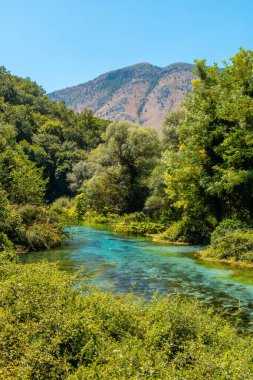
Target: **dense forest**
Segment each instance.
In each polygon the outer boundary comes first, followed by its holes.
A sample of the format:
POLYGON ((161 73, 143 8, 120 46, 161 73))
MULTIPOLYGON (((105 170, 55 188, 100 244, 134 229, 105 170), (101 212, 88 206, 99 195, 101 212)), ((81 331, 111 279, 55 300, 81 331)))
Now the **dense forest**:
POLYGON ((253 239, 252 228, 253 204, 253 52, 241 49, 222 70, 216 65, 208 67, 204 61, 196 61, 193 91, 186 99, 181 110, 168 115, 165 120, 162 133, 158 134, 155 130, 125 122, 110 122, 98 119, 89 111, 76 114, 62 103, 58 104, 48 99, 43 89, 34 82, 12 75, 3 66, 0 70, 0 336, 0 378, 5 379, 212 379, 248 380, 252 375, 252 343, 250 338, 243 336, 212 311, 203 309, 195 302, 175 297, 155 298, 148 302, 131 296, 122 297, 104 293, 83 284, 82 278, 70 275, 49 264, 21 264, 18 257, 28 251, 51 248, 61 244, 67 237, 63 226, 85 222, 106 223, 116 230, 128 233, 153 235, 154 239, 166 241, 170 243, 202 243, 210 245, 201 253, 204 258, 253 264, 253 239))
POLYGON ((15 246, 16 250, 25 250, 47 248, 60 244, 62 237, 62 227, 59 216, 49 204, 63 195, 70 195, 69 184, 67 177, 73 166, 79 162, 86 159, 88 152, 102 142, 102 135, 108 125, 107 121, 97 119, 88 111, 78 115, 67 109, 65 105, 52 102, 45 95, 44 91, 34 82, 11 75, 5 68, 1 68, 0 73, 0 189, 1 193, 0 216, 0 229, 1 233, 0 246, 15 246))

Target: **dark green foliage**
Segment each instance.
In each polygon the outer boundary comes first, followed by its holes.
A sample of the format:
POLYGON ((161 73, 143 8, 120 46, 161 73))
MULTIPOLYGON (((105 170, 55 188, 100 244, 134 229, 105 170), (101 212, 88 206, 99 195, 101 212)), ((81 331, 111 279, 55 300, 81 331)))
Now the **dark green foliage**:
POLYGON ((178 130, 179 132, 180 123, 184 120, 185 112, 182 110, 178 111, 176 111, 169 114, 165 119, 163 124, 162 135, 162 140, 164 148, 164 149, 177 150, 178 150, 179 144, 179 135, 178 130))
POLYGON ((208 217, 204 220, 187 216, 185 215, 179 219, 181 220, 176 221, 172 221, 167 229, 160 235, 161 239, 166 240, 173 243, 180 242, 184 243, 185 242, 194 244, 197 243, 208 243, 210 235, 215 225, 213 222, 212 218, 208 218, 208 217))
POLYGON ((160 299, 155 296, 148 302, 143 299, 130 296, 116 296, 87 288, 79 283, 83 292, 78 292, 78 278, 72 278, 54 265, 44 263, 36 264, 6 264, 0 268, 0 377, 4 379, 46 379, 109 379, 122 380, 142 378, 149 379, 194 380, 249 380, 252 376, 252 342, 250 337, 239 337, 233 328, 226 322, 209 310, 202 309, 196 301, 190 301, 180 297, 170 296, 160 299))
POLYGON ((7 194, 4 190, 0 189, 0 228, 2 228, 4 224, 5 220, 7 216, 7 207, 8 205, 7 194))

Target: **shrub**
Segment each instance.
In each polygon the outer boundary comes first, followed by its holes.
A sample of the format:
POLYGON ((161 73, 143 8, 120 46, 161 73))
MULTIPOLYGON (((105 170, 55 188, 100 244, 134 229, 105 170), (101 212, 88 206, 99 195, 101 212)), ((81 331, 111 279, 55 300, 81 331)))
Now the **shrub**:
POLYGON ((112 213, 109 212, 105 214, 101 214, 95 211, 90 210, 85 213, 82 218, 83 221, 86 222, 93 224, 106 224, 111 226, 114 223, 118 220, 119 220, 120 216, 116 214, 112 213))
POLYGON ((0 232, 0 264, 4 263, 5 262, 11 261, 15 262, 17 258, 17 256, 14 250, 14 248, 12 242, 8 239, 7 235, 2 232, 0 232))
POLYGON ((53 203, 52 202, 51 209, 57 211, 61 211, 63 209, 67 209, 71 208, 72 204, 72 200, 68 197, 64 197, 66 196, 56 199, 53 203))
POLYGON ((50 224, 40 223, 35 222, 37 223, 34 223, 27 229, 26 234, 27 244, 30 250, 37 250, 48 249, 52 247, 55 247, 61 243, 61 234, 59 234, 59 232, 58 227, 50 224))
POLYGON ((227 234, 237 229, 242 229, 246 227, 245 223, 235 219, 226 219, 219 223, 219 224, 212 233, 211 236, 211 245, 213 246, 218 242, 220 238, 222 238, 227 234))
POLYGON ((131 214, 126 214, 119 218, 117 222, 113 224, 113 229, 118 232, 130 233, 131 234, 142 235, 155 234, 160 232, 164 230, 165 227, 163 223, 159 222, 155 222, 151 221, 149 217, 147 217, 144 213, 140 212, 136 212, 131 214))
POLYGON ((66 226, 77 225, 79 221, 78 216, 76 210, 75 204, 73 204, 73 200, 67 197, 60 197, 55 201, 51 204, 50 209, 51 212, 57 213, 57 215, 58 215, 62 225, 66 226))
POLYGON ((8 237, 13 243, 15 247, 24 250, 33 250, 50 248, 60 244, 61 238, 64 236, 62 224, 58 214, 54 211, 44 207, 31 205, 17 206, 13 205, 8 207, 7 217, 5 222, 4 231, 8 237))
POLYGON ((207 250, 203 252, 204 256, 208 256, 220 259, 232 260, 239 261, 243 261, 253 263, 253 231, 249 229, 232 229, 227 231, 225 234, 221 235, 212 242, 210 246, 207 250))
POLYGON ((123 379, 200 380, 247 380, 252 378, 252 341, 250 337, 240 337, 226 321, 212 311, 201 308, 197 302, 174 296, 168 296, 161 299, 155 296, 149 301, 129 295, 119 296, 100 292, 93 288, 81 287, 82 293, 78 289, 78 279, 59 270, 56 266, 45 263, 34 264, 8 264, 0 267, 0 379, 28 379, 55 380, 59 379, 78 380, 84 379, 119 380, 123 379))
POLYGON ((195 244, 200 243, 208 242, 211 234, 212 229, 216 222, 216 220, 211 217, 203 219, 199 218, 195 218, 185 215, 178 221, 172 222, 168 228, 160 235, 161 239, 167 240, 171 242, 182 242, 195 244))
POLYGON ((79 194, 75 197, 74 204, 75 211, 78 219, 81 220, 84 214, 87 212, 89 208, 87 196, 83 193, 79 194))

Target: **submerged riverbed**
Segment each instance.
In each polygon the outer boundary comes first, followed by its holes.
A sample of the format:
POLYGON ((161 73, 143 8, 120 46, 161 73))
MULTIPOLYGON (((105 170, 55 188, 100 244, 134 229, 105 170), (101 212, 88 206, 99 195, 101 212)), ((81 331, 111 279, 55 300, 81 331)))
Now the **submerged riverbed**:
POLYGON ((68 228, 73 239, 63 246, 54 250, 31 253, 23 257, 23 262, 33 262, 41 260, 55 261, 59 262, 61 267, 70 271, 85 268, 86 273, 96 275, 91 281, 103 289, 110 290, 117 293, 126 293, 131 291, 144 293, 149 298, 155 290, 162 294, 171 293, 179 293, 198 298, 201 302, 218 307, 239 319, 245 327, 253 329, 253 270, 228 266, 221 264, 204 262, 194 257, 194 253, 203 248, 198 246, 172 246, 155 243, 147 238, 128 237, 114 233, 112 231, 97 229, 86 226, 68 228))

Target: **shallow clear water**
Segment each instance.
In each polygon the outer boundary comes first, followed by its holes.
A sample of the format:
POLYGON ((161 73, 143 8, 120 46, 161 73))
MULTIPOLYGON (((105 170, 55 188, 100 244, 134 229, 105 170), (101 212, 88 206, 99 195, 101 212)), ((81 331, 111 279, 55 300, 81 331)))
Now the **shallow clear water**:
POLYGON ((240 269, 220 264, 207 263, 194 257, 194 253, 202 247, 195 246, 173 246, 157 244, 146 238, 127 237, 105 230, 84 226, 68 228, 74 239, 62 247, 48 251, 30 253, 24 257, 24 262, 32 262, 44 259, 51 261, 58 261, 63 268, 71 271, 84 267, 89 274, 95 274, 93 282, 104 289, 110 289, 118 293, 125 293, 131 291, 145 293, 148 298, 155 291, 165 294, 171 292, 177 292, 198 298, 202 302, 221 308, 229 313, 237 316, 244 326, 250 328, 253 324, 253 271, 249 269, 240 269))

